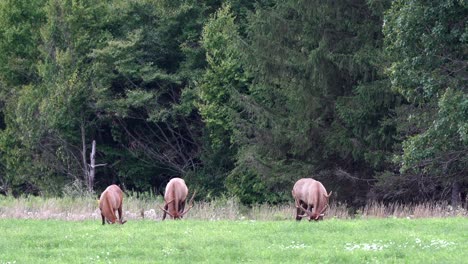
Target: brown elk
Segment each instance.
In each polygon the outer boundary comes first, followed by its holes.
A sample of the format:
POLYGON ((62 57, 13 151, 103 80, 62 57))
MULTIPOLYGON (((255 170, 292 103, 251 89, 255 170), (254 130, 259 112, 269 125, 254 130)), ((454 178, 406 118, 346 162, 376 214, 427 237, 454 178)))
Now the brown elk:
POLYGON ((104 226, 106 219, 108 223, 118 223, 123 224, 127 221, 122 221, 122 211, 123 197, 123 193, 119 186, 115 185, 109 185, 101 195, 99 201, 99 207, 101 211, 102 223, 104 226), (116 212, 117 210, 119 214, 119 218, 117 221, 116 212))
POLYGON ((193 206, 193 200, 195 195, 195 191, 190 200, 188 209, 184 211, 186 205, 186 201, 188 194, 188 189, 186 185, 184 180, 180 178, 174 178, 169 181, 166 187, 164 198, 165 202, 164 208, 160 207, 163 211, 163 215, 162 220, 165 220, 166 214, 170 215, 172 219, 180 219, 187 213, 188 213, 193 206))
POLYGON ((331 191, 328 195, 325 188, 322 183, 311 178, 302 178, 296 182, 294 186, 292 191, 292 195, 295 199, 296 213, 296 220, 300 221, 303 217, 307 216, 309 217, 309 221, 313 220, 317 221, 323 219, 324 213, 328 206, 329 198, 332 193, 331 191))

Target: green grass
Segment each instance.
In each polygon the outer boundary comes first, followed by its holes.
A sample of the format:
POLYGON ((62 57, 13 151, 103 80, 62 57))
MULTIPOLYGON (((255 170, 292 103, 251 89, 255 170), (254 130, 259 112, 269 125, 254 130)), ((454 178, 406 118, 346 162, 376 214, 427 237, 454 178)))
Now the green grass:
POLYGON ((439 218, 435 219, 388 219, 342 220, 333 219, 320 222, 270 221, 207 221, 193 220, 171 221, 131 221, 124 225, 101 225, 99 221, 84 221, 0 219, 0 263, 204 263, 239 263, 243 262, 262 263, 465 263, 468 259, 468 220, 464 218, 439 218))

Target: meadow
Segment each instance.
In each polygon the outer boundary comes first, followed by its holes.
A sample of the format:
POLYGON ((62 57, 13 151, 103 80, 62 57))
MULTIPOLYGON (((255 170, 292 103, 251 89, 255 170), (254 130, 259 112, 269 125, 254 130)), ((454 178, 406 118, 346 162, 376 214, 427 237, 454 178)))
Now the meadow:
POLYGON ((25 197, 17 199, 4 197, 0 199, 0 263, 241 263, 245 262, 258 263, 465 263, 468 258, 468 219, 465 209, 454 210, 445 204, 429 204, 412 206, 371 204, 351 214, 345 205, 332 204, 325 220, 320 222, 294 221, 292 205, 259 205, 248 208, 242 206, 233 198, 197 203, 184 221, 160 220, 161 213, 155 205, 160 201, 128 197, 124 206, 124 217, 129 221, 124 225, 101 225, 96 199, 90 198, 53 198, 25 197))
POLYGON ((34 220, 30 219, 0 219, 0 263, 241 263, 245 262, 258 263, 465 263, 468 258, 468 219, 459 217, 440 219, 358 219, 352 220, 331 219, 320 222, 270 221, 237 220, 202 221, 198 220, 166 221, 141 220, 130 221, 124 225, 101 225, 99 221, 34 220))

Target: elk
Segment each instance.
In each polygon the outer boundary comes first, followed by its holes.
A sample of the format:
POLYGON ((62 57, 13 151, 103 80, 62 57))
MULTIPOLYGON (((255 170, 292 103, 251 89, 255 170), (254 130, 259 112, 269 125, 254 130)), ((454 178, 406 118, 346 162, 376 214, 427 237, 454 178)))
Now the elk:
POLYGON ((127 221, 122 221, 122 211, 123 197, 123 193, 119 186, 115 185, 109 185, 104 191, 101 195, 99 201, 99 207, 101 211, 102 225, 104 225, 106 219, 109 224, 117 223, 123 224, 127 221), (116 212, 117 210, 119 214, 119 218, 117 221, 116 212))
POLYGON ((296 213, 296 220, 299 221, 304 217, 309 216, 309 221, 313 220, 317 221, 323 219, 324 213, 328 206, 329 197, 332 193, 331 191, 328 195, 325 188, 322 183, 311 178, 302 178, 297 181, 294 186, 292 191, 292 195, 295 199, 296 213))
POLYGON ((165 220, 166 214, 170 215, 172 219, 180 219, 187 213, 188 213, 193 206, 193 200, 196 192, 194 192, 190 200, 188 209, 184 211, 188 194, 188 189, 186 185, 184 180, 180 178, 174 178, 169 181, 166 187, 164 198, 165 202, 164 208, 160 207, 160 209, 164 211, 163 215, 162 220, 165 220))

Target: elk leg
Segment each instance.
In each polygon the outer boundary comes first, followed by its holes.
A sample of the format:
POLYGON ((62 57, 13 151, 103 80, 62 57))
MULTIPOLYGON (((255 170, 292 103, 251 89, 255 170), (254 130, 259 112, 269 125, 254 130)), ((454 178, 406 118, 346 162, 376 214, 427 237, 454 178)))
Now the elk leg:
POLYGON ((120 223, 122 223, 123 214, 122 213, 122 207, 119 207, 118 210, 120 223))
POLYGON ((168 210, 168 206, 167 203, 164 207, 164 208, 166 211, 163 211, 163 215, 162 220, 165 220, 166 216, 166 212, 168 210))
POLYGON ((179 212, 180 218, 184 217, 182 215, 183 211, 184 213, 185 203, 186 205, 185 201, 183 201, 179 203, 179 212))
POLYGON ((302 209, 298 208, 296 208, 296 219, 297 221, 301 221, 302 219, 301 215, 302 213, 302 209))
POLYGON ((305 203, 304 202, 299 200, 298 202, 296 199, 296 219, 297 221, 301 221, 302 219, 302 214, 305 213, 302 208, 298 207, 299 206, 301 205, 303 208, 305 203))
POLYGON ((102 221, 102 225, 105 225, 105 218, 103 214, 101 212, 102 221))

